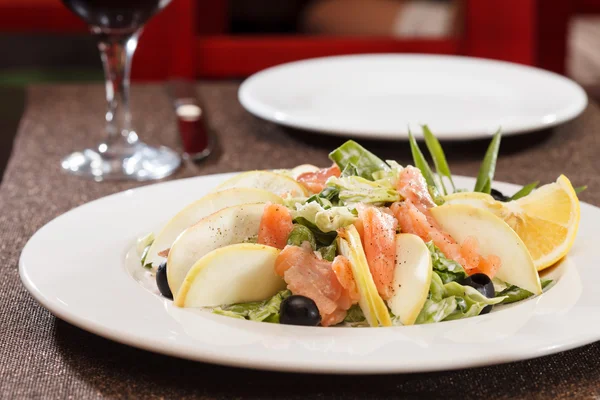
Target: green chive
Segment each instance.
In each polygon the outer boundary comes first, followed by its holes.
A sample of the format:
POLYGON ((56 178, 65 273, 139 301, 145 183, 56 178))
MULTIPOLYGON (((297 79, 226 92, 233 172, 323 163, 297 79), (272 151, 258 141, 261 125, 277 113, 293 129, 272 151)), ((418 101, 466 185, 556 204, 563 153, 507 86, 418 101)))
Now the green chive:
POLYGON ((444 177, 448 178, 452 187, 453 191, 457 191, 453 182, 451 173, 443 150, 440 143, 431 131, 427 125, 423 125, 422 128, 425 141, 430 154, 434 162, 435 168, 440 180, 444 195, 448 194, 442 178, 444 177))
POLYGON ((420 170, 426 181, 429 186, 437 187, 433 174, 429 165, 419 147, 413 135, 409 129, 409 139, 411 150, 412 155, 415 166, 420 170))
POLYGON ((479 171, 474 190, 476 192, 481 192, 489 194, 491 191, 491 184, 494 178, 495 170, 501 139, 501 132, 499 129, 495 134, 489 146, 479 171))
POLYGON ((527 185, 526 185, 512 196, 510 199, 511 201, 519 199, 528 195, 539 185, 539 181, 536 181, 527 185))
POLYGON ((576 194, 578 194, 586 190, 588 187, 588 186, 586 185, 582 186, 574 188, 574 192, 575 190, 576 194))

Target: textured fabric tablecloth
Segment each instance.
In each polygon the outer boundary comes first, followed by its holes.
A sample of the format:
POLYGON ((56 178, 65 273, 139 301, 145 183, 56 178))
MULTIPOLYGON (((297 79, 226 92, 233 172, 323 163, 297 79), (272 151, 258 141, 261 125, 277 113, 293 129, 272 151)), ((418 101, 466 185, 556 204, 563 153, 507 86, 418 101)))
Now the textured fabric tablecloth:
MULTIPOLYGON (((59 320, 35 302, 21 284, 18 275, 18 259, 22 248, 35 231, 57 216, 79 205, 103 196, 140 185, 136 183, 96 183, 63 174, 58 166, 61 156, 99 140, 102 135, 104 105, 102 85, 58 86, 30 87, 25 112, 0 192, 0 398, 174 398, 195 397, 208 399, 251 398, 415 398, 430 397, 488 399, 517 398, 596 398, 600 393, 600 345, 596 343, 582 348, 533 360, 490 367, 458 371, 407 375, 367 376, 324 376, 288 374, 242 370, 180 360, 135 349, 95 336, 59 320)), ((173 178, 249 169, 292 167, 301 163, 328 164, 327 153, 342 140, 287 130, 254 118, 243 110, 237 100, 237 83, 207 83, 198 87, 212 126, 218 138, 218 149, 207 161, 197 166, 185 165, 173 178)), ((575 185, 590 185, 581 199, 600 206, 600 110, 593 103, 577 120, 550 131, 504 139, 496 176, 500 180, 523 184, 536 180, 551 182, 561 173, 567 174, 575 185)), ((133 91, 133 109, 137 130, 145 141, 178 147, 174 116, 166 92, 160 86, 136 86, 133 91)), ((445 145, 453 173, 474 175, 487 145, 486 141, 445 145)), ((368 147, 384 157, 393 158, 404 164, 411 161, 407 143, 365 142, 368 147)))

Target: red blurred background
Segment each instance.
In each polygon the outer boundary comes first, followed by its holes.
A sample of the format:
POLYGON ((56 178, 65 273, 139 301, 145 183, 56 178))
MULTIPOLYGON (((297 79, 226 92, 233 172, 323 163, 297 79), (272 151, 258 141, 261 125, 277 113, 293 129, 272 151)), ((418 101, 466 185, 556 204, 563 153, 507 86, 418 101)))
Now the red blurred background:
MULTIPOLYGON (((273 21, 284 21, 281 16, 295 9, 301 11, 310 1, 297 0, 286 2, 274 0, 253 1, 231 0, 173 0, 172 4, 148 24, 135 57, 134 78, 140 80, 157 80, 172 77, 224 78, 243 77, 271 65, 305 58, 328 55, 371 52, 408 52, 457 54, 497 59, 537 66, 560 73, 566 73, 569 51, 569 36, 572 20, 577 15, 600 12, 600 0, 456 0, 451 2, 457 11, 453 21, 456 26, 445 36, 427 37, 372 34, 353 35, 351 29, 340 35, 333 26, 331 33, 292 32, 282 24, 278 28, 273 21), (262 17, 264 30, 249 23, 239 23, 240 15, 262 17), (285 2, 288 11, 281 11, 285 2)), ((74 37, 87 32, 85 24, 63 6, 59 0, 1 0, 0 5, 0 34, 5 35, 33 35, 74 37)), ((331 21, 343 20, 344 15, 337 14, 331 21)), ((368 8, 368 0, 363 0, 362 11, 368 8)))

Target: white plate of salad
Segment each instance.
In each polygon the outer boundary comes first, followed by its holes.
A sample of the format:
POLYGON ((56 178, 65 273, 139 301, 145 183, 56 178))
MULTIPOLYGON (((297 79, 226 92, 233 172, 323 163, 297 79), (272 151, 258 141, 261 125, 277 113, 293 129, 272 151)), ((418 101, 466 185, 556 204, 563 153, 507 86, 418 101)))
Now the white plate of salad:
POLYGON ((383 160, 351 140, 331 152, 331 166, 303 165, 293 169, 213 175, 157 184, 112 195, 74 209, 44 226, 27 243, 20 258, 20 275, 25 286, 40 303, 58 317, 98 335, 139 348, 193 360, 242 367, 283 371, 327 373, 401 373, 463 368, 521 360, 581 346, 600 339, 600 296, 595 288, 597 274, 600 209, 578 202, 577 191, 565 176, 541 186, 536 182, 524 187, 492 181, 501 138, 498 132, 491 141, 477 178, 452 176, 439 142, 425 125, 422 133, 434 163, 430 167, 414 137, 409 138, 415 166, 402 166, 392 160, 383 160))
POLYGON ((490 137, 498 126, 502 126, 505 135, 522 133, 552 127, 574 118, 584 110, 587 104, 587 97, 580 85, 565 77, 545 70, 507 62, 467 57, 414 54, 368 54, 317 58, 278 65, 259 72, 248 78, 240 87, 238 97, 244 108, 260 118, 285 126, 323 134, 366 139, 407 140, 409 130, 420 136, 420 124, 428 123, 440 140, 467 140, 490 137))

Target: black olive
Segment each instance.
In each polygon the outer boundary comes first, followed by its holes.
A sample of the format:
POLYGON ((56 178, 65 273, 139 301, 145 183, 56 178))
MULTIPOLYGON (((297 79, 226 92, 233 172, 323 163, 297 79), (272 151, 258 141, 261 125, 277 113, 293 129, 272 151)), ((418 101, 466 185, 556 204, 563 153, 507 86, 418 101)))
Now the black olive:
POLYGON ((321 321, 321 317, 318 309, 314 301, 307 297, 299 295, 292 295, 284 300, 281 304, 280 311, 280 324, 311 326, 317 326, 321 321))
MULTIPOLYGON (((468 277, 459 283, 464 286, 468 286, 472 287, 488 298, 494 298, 496 294, 495 291, 494 286, 490 278, 485 274, 481 273, 477 273, 468 277)), ((490 312, 493 306, 492 305, 488 305, 484 307, 480 314, 485 314, 490 312)))
POLYGON ((510 199, 510 197, 506 196, 501 192, 497 190, 492 188, 491 190, 491 194, 494 199, 498 201, 505 202, 509 201, 510 199))
POLYGON ((173 296, 167 280, 167 261, 161 263, 158 268, 156 274, 156 282, 159 290, 162 295, 166 298, 173 299, 173 296))

